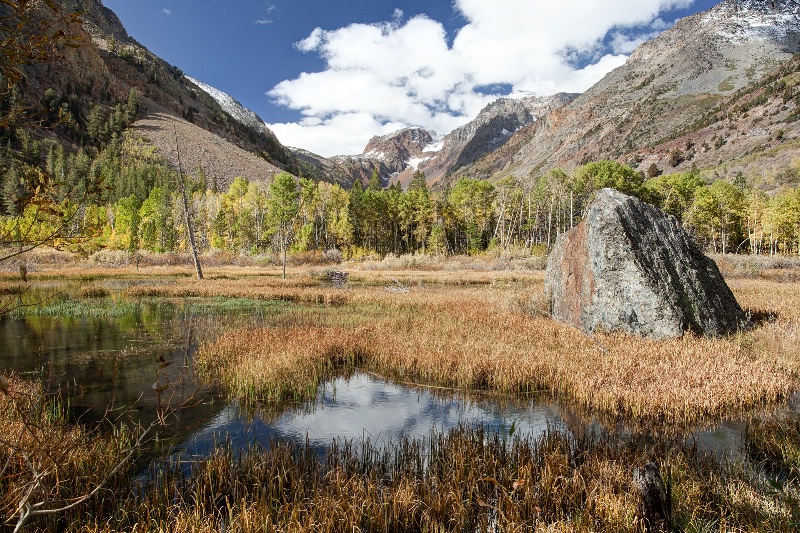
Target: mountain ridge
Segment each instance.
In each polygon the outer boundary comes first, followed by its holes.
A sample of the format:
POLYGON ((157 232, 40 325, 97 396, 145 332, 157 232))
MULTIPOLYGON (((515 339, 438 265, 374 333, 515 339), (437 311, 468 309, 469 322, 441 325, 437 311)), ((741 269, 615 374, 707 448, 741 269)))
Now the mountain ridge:
MULTIPOLYGON (((520 130, 508 144, 515 149, 489 154, 461 171, 462 175, 494 179, 509 175, 524 177, 533 176, 556 167, 574 167, 593 160, 614 159, 628 162, 645 173, 651 164, 663 170, 716 165, 720 154, 696 150, 693 157, 672 165, 675 138, 690 133, 683 130, 725 102, 728 97, 753 84, 791 58, 800 48, 800 24, 794 16, 798 2, 765 2, 726 0, 707 11, 682 19, 655 38, 639 46, 622 66, 612 71, 592 87, 562 107, 554 110, 540 127, 520 130), (764 25, 755 32, 747 31, 754 22, 764 25)), ((781 127, 787 140, 797 136, 795 125, 773 124, 760 135, 764 143, 781 127)))
MULTIPOLYGON (((204 170, 219 169, 219 186, 227 186, 238 175, 257 180, 264 180, 282 170, 298 174, 297 161, 268 128, 233 115, 211 96, 190 81, 179 68, 163 61, 129 35, 118 17, 99 0, 58 0, 65 13, 81 13, 81 24, 64 29, 75 44, 64 49, 61 60, 30 66, 23 89, 27 100, 38 104, 33 110, 40 113, 49 111, 42 108, 45 99, 70 105, 70 114, 79 125, 87 124, 92 113, 108 114, 117 105, 125 101, 132 89, 138 91, 141 100, 140 115, 130 128, 131 133, 143 138, 177 169, 177 161, 174 155, 176 140, 187 158, 199 163, 183 170, 196 174, 201 166, 204 170), (226 147, 220 151, 200 149, 201 145, 226 147), (216 161, 206 158, 203 154, 220 153, 216 161), (229 161, 223 164, 219 158, 227 153, 229 161)), ((38 135, 47 138, 56 138, 74 151, 78 150, 84 141, 63 127, 39 129, 38 135)), ((49 16, 43 9, 40 16, 49 16)))

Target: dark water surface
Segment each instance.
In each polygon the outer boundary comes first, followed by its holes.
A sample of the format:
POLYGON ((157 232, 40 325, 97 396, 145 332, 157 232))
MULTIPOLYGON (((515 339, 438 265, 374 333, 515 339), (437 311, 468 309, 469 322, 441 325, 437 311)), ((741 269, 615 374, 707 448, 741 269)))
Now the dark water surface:
MULTIPOLYGON (((546 395, 523 401, 491 397, 467 398, 452 391, 388 383, 377 376, 360 373, 323 384, 314 403, 289 408, 281 414, 268 416, 245 409, 193 381, 189 365, 199 339, 221 328, 261 321, 277 310, 274 304, 237 308, 234 304, 212 312, 198 312, 197 304, 183 302, 131 305, 118 292, 137 281, 93 282, 110 292, 119 304, 106 317, 5 317, 0 319, 0 370, 14 370, 23 374, 42 372, 52 387, 70 385, 72 414, 88 422, 102 417, 109 405, 134 407, 133 416, 145 425, 154 419, 160 402, 152 384, 169 380, 177 392, 175 402, 194 395, 195 405, 181 413, 172 439, 173 449, 191 455, 206 456, 216 443, 228 442, 236 448, 245 448, 254 443, 269 444, 273 439, 306 441, 322 453, 334 439, 370 439, 374 444, 396 441, 403 436, 422 436, 434 429, 445 431, 460 424, 481 424, 504 435, 540 435, 549 430, 566 431, 577 436, 603 429, 596 421, 583 419, 564 405, 546 395), (175 362, 160 371, 161 360, 175 362)), ((739 456, 745 421, 727 421, 708 428, 698 428, 686 438, 690 442, 719 456, 739 456)), ((62 300, 78 289, 78 284, 52 283, 36 285, 31 297, 45 295, 62 300)))

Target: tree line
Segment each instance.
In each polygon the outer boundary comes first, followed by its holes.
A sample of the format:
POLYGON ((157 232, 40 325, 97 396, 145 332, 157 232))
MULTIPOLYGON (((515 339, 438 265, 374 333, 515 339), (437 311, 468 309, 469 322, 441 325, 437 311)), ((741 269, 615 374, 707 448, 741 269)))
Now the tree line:
MULTIPOLYGON (((560 234, 580 223, 596 191, 606 186, 642 198, 681 220, 705 249, 722 253, 800 253, 800 190, 791 187, 770 196, 739 178, 732 183, 720 179, 708 185, 693 171, 647 178, 630 167, 611 160, 586 164, 570 172, 556 168, 533 179, 504 178, 494 183, 465 177, 437 191, 429 190, 423 172, 416 172, 405 190, 397 183, 384 189, 376 172, 365 188, 359 181, 347 190, 338 185, 282 173, 265 183, 236 178, 225 190, 201 168, 193 169, 187 191, 197 244, 201 251, 221 250, 255 254, 273 252, 278 254, 338 250, 346 257, 395 254, 475 254, 494 249, 523 248, 545 252, 560 234)), ((63 208, 49 218, 33 205, 18 201, 26 192, 14 173, 6 177, 1 188, 4 232, 41 240, 63 224, 52 244, 77 242, 84 252, 104 248, 131 251, 171 252, 187 250, 187 240, 177 176, 143 141, 133 136, 114 134, 94 157, 83 151, 67 155, 59 144, 39 148, 44 167, 34 169, 65 189, 56 200, 63 208), (90 199, 79 201, 74 189, 99 181, 105 186, 90 199)))

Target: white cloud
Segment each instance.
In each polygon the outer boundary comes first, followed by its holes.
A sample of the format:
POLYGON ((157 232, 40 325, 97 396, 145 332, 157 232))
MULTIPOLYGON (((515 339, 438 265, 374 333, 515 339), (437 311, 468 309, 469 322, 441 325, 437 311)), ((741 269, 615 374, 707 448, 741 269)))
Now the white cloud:
POLYGON ((371 135, 383 135, 404 127, 403 123, 388 122, 383 124, 377 120, 369 113, 360 113, 339 113, 323 120, 317 117, 307 117, 295 123, 284 123, 270 124, 270 127, 284 144, 306 149, 326 156, 356 154, 362 151, 366 141, 362 142, 362 134, 369 131, 371 135), (327 151, 321 153, 323 149, 327 151))
POLYGON ((165 7, 162 11, 163 14, 170 15, 172 14, 172 11, 170 9, 166 8, 165 7))
MULTIPOLYGON (((271 24, 274 21, 267 16, 262 16, 261 18, 255 21, 256 24, 265 25, 271 24)), ((266 13, 268 14, 275 10, 276 8, 274 4, 268 3, 265 7, 266 13)))
POLYGON ((455 0, 454 5, 466 21, 450 46, 443 24, 421 15, 403 22, 404 12, 396 9, 390 21, 379 24, 354 24, 334 30, 316 29, 294 46, 302 52, 319 54, 326 62, 326 69, 279 83, 268 94, 276 103, 300 111, 304 118, 297 123, 271 125, 282 142, 324 154, 359 153, 371 137, 409 124, 446 132, 472 119, 480 109, 499 95, 482 95, 476 88, 505 84, 516 94, 527 92, 550 94, 561 91, 582 92, 612 69, 622 64, 633 48, 669 25, 658 16, 667 9, 688 6, 693 0, 564 0, 557 2, 532 2, 528 0, 455 0), (601 43, 610 34, 610 47, 601 43))

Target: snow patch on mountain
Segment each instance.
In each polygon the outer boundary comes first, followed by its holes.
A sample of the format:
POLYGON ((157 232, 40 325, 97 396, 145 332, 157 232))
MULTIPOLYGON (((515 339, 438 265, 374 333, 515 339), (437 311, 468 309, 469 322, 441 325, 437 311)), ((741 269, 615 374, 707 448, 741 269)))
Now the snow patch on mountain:
POLYGON ((365 158, 372 159, 385 160, 387 155, 383 152, 378 151, 374 150, 372 150, 362 155, 365 158))
POLYGON ((427 145, 423 148, 423 152, 426 153, 433 152, 437 152, 442 150, 444 146, 444 141, 440 139, 436 142, 427 145))
POLYGON ((406 162, 407 166, 412 168, 416 171, 421 163, 427 161, 431 158, 429 157, 421 158, 417 157, 416 158, 412 158, 407 161, 406 162))
POLYGON ((228 94, 222 91, 191 77, 185 76, 189 81, 211 96, 224 110, 242 124, 263 132, 267 132, 271 133, 264 121, 253 111, 244 107, 240 102, 228 94))
POLYGON ((800 2, 792 0, 785 0, 781 2, 768 2, 757 0, 727 0, 708 11, 701 21, 704 25, 715 31, 717 35, 732 44, 741 44, 749 40, 765 40, 785 37, 792 33, 800 32, 800 2))

